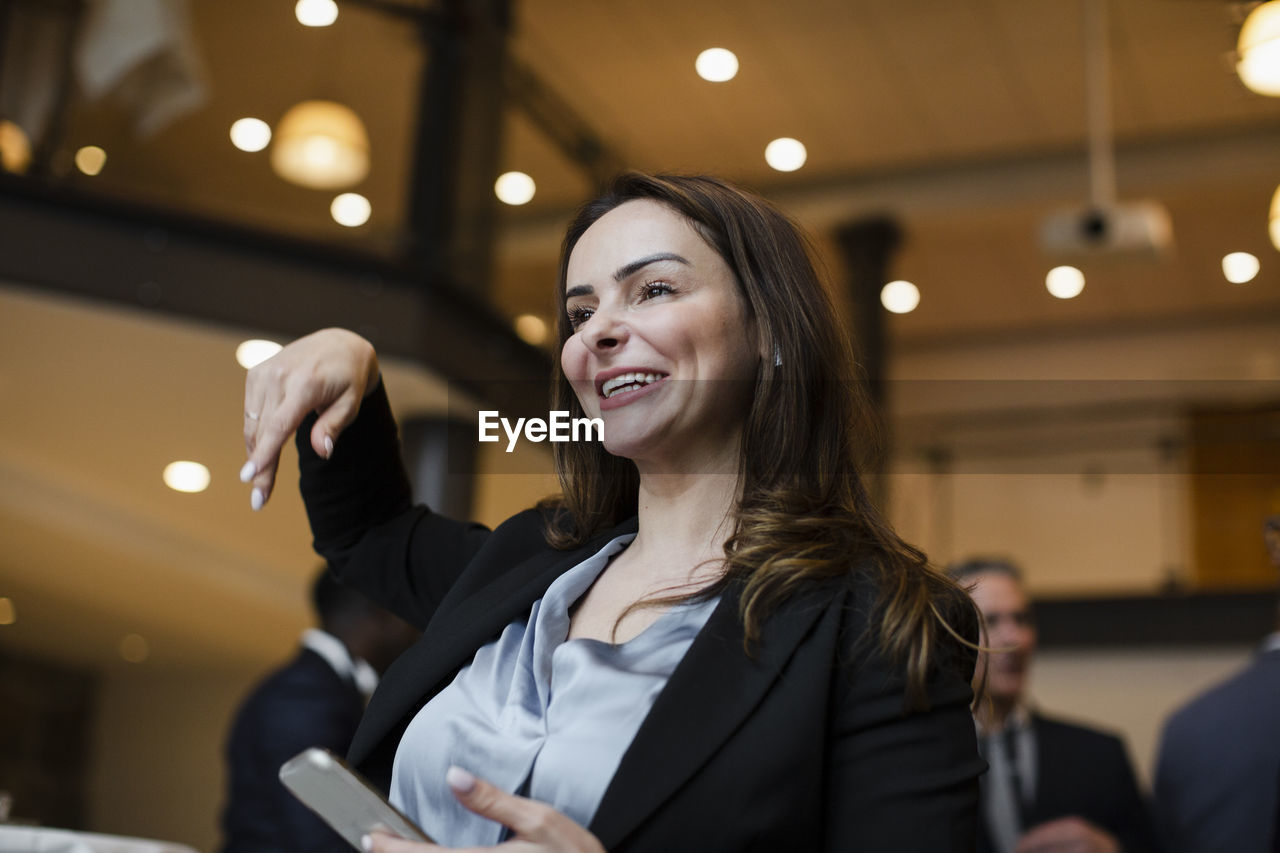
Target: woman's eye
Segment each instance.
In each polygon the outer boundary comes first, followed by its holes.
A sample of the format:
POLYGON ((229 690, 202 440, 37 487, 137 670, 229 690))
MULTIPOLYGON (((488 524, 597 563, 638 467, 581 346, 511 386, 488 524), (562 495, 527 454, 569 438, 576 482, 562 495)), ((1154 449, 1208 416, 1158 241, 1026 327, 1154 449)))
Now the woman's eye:
POLYGON ((640 291, 641 299, 651 299, 658 296, 669 294, 674 292, 673 288, 665 282, 650 282, 643 285, 640 291))
POLYGON ((583 306, 578 306, 568 310, 567 314, 570 326, 576 329, 588 320, 594 313, 593 309, 583 306))

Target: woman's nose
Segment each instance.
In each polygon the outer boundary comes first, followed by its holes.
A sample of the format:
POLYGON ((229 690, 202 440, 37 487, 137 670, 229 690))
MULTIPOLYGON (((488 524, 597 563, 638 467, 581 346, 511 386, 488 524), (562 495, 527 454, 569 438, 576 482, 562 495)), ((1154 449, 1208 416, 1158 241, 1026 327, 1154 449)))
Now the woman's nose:
POLYGON ((599 352, 615 349, 624 343, 628 334, 626 326, 613 310, 599 307, 586 324, 582 331, 585 343, 591 350, 599 352))

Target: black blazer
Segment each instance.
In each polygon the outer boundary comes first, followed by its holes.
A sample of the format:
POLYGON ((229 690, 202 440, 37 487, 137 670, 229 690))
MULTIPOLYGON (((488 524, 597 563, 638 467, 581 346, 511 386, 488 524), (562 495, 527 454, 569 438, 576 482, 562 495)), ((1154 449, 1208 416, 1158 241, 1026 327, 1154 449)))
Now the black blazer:
MULTIPOLYGON (((1027 828, 1053 820, 1074 815, 1084 818, 1115 836, 1125 853, 1152 853, 1159 849, 1150 812, 1140 790, 1123 742, 1111 734, 1033 713, 1030 718, 1037 748, 1035 800, 1026 811, 1027 828)), ((980 830, 978 850, 983 853, 993 850, 984 819, 980 830)))
MULTIPOLYGON (((940 662, 928 684, 929 713, 905 713, 903 672, 876 652, 873 643, 860 643, 876 593, 869 582, 842 581, 813 587, 785 602, 764 624, 757 654, 745 654, 735 591, 730 588, 674 672, 626 753, 589 827, 607 849, 667 851, 827 850, 836 851, 969 851, 973 847, 977 816, 977 776, 982 770, 969 708, 973 656, 957 642, 940 643, 940 662)), ((412 716, 511 621, 523 618, 554 579, 620 533, 636 529, 634 518, 571 553, 548 548, 538 512, 522 512, 494 530, 454 522, 409 504, 389 411, 380 393, 369 399, 327 464, 308 447, 309 423, 298 432, 302 485, 318 548, 345 580, 425 630, 421 639, 387 671, 353 742, 349 758, 378 784, 388 786, 394 751, 412 716)), ((976 623, 961 626, 976 637, 976 623)))
POLYGON ((228 800, 222 817, 223 853, 255 853, 291 851, 314 853, 349 853, 350 846, 295 798, 278 780, 279 766, 308 746, 322 746, 341 753, 347 750, 364 710, 364 699, 353 684, 339 676, 321 656, 304 648, 293 661, 271 674, 254 689, 236 714, 226 746, 229 784, 228 800))

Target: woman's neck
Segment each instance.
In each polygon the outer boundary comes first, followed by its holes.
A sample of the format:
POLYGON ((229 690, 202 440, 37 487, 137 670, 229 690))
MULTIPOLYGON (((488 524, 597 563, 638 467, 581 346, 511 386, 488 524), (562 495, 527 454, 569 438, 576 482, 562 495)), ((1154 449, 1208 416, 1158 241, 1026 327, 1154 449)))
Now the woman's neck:
POLYGON ((736 473, 696 473, 692 474, 642 475, 638 497, 639 533, 629 549, 629 555, 637 564, 649 567, 653 574, 671 572, 670 582, 696 581, 701 586, 723 573, 724 544, 733 531, 732 511, 737 502, 738 478, 736 473))

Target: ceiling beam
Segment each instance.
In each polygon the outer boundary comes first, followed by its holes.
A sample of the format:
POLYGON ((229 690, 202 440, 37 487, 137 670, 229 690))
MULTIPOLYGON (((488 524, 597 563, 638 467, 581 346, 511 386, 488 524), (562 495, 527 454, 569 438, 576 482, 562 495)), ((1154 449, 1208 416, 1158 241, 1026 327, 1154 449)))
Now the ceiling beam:
POLYGON ((431 369, 462 390, 517 416, 545 415, 551 360, 543 350, 524 344, 490 305, 441 279, 427 280, 376 255, 91 197, 0 175, 0 277, 22 284, 213 323, 260 330, 289 339, 329 325, 350 328, 372 340, 382 353, 410 359, 431 369))

